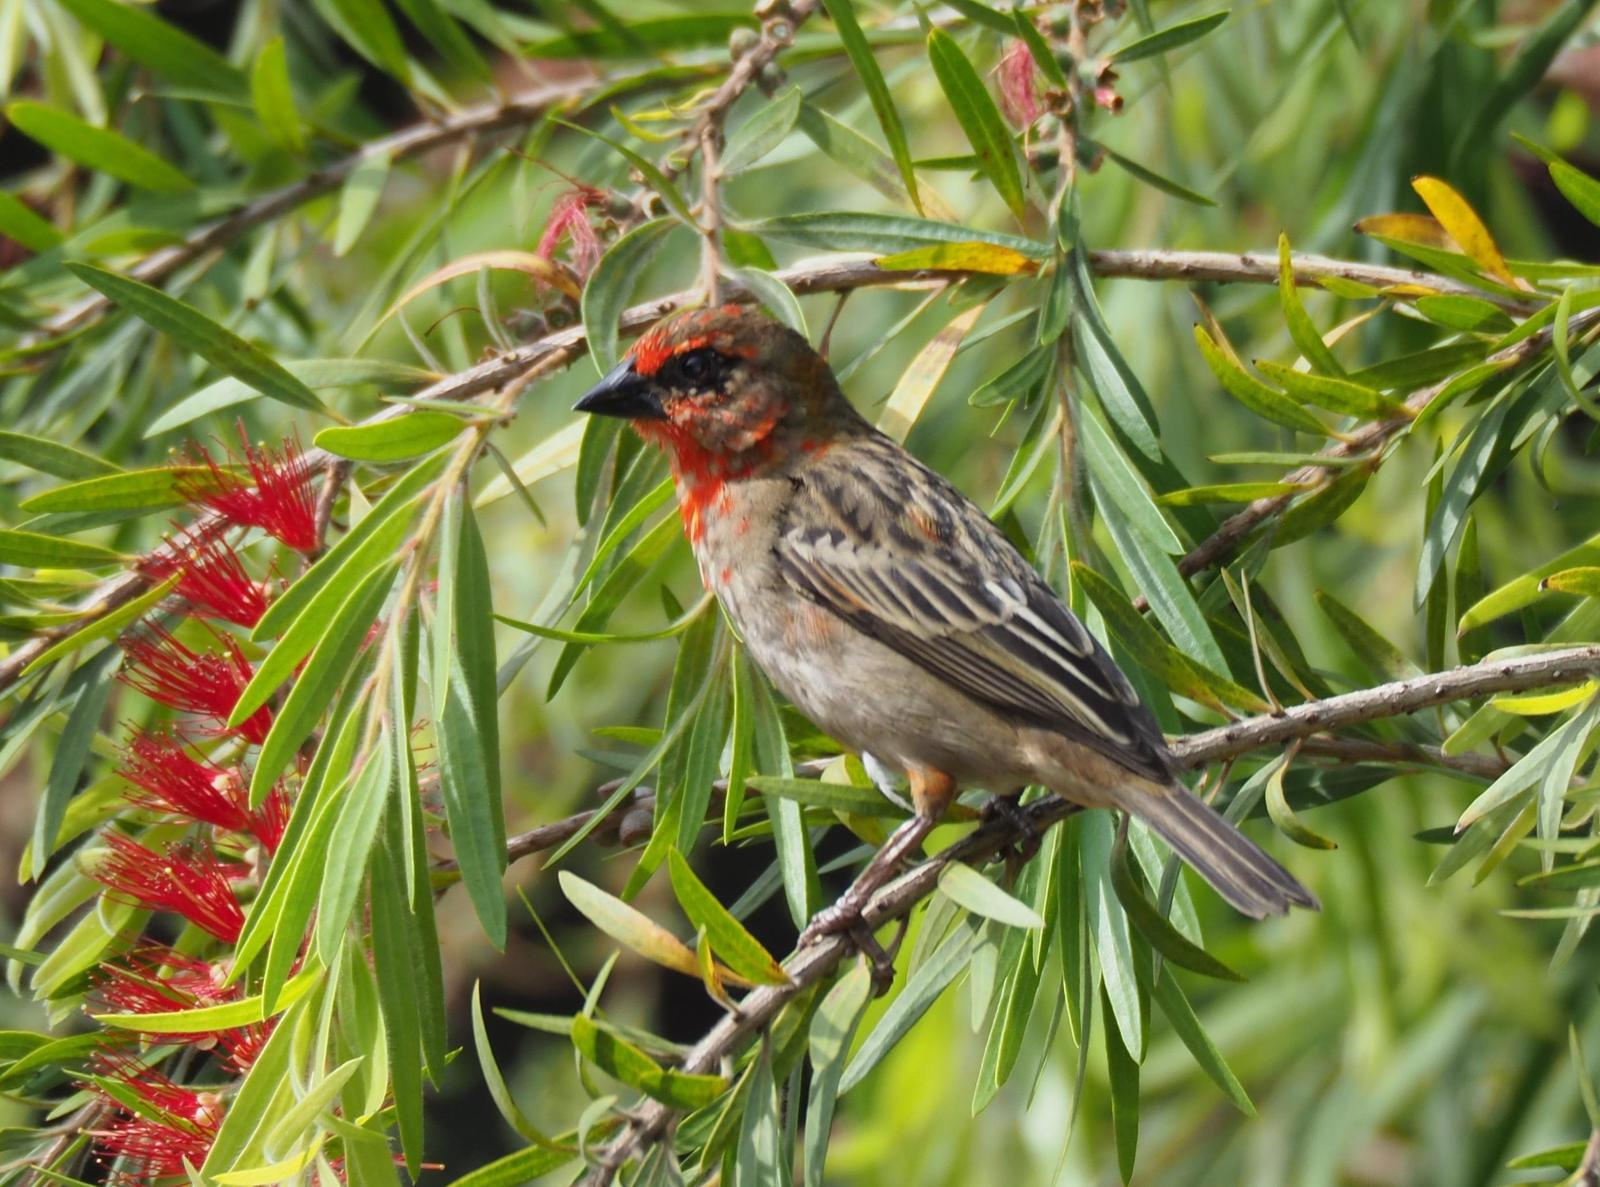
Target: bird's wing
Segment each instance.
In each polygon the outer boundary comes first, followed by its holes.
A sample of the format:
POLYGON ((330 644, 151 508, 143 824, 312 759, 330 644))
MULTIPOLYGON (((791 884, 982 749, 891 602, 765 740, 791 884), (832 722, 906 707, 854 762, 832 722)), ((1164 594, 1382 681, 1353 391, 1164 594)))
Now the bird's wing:
POLYGON ((1010 716, 1064 734, 1151 778, 1170 779, 1172 768, 1159 726, 1107 653, 978 508, 946 482, 885 438, 873 437, 830 452, 795 481, 793 497, 781 523, 775 551, 782 575, 797 591, 976 700, 1010 716))

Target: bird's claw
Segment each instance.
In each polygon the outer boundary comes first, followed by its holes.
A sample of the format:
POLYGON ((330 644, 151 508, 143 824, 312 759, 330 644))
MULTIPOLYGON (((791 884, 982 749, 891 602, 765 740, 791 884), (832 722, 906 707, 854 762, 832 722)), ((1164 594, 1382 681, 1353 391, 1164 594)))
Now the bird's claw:
POLYGON ((1040 837, 1029 816, 1012 797, 993 795, 982 805, 981 814, 984 820, 999 819, 1018 835, 1005 852, 1008 858, 1023 864, 1036 856, 1041 844, 1040 837))
POLYGON ((875 996, 883 996, 892 985, 895 975, 893 954, 880 943, 862 914, 863 905, 848 895, 813 917, 799 937, 798 946, 803 947, 814 945, 833 935, 847 934, 854 945, 868 959, 875 996))

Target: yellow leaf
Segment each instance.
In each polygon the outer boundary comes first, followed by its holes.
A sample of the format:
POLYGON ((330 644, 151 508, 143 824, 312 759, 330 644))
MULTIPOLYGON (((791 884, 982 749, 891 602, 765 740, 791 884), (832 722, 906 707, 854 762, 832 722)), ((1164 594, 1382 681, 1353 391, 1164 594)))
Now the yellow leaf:
POLYGON ((942 378, 961 343, 988 303, 982 302, 962 311, 925 346, 902 375, 880 418, 879 429, 897 441, 903 441, 942 378))
POLYGON ((1441 179, 1422 175, 1412 179, 1412 186, 1438 221, 1461 248, 1464 253, 1476 263, 1483 272, 1511 287, 1525 287, 1512 273, 1487 227, 1465 198, 1441 179))
POLYGON ((905 271, 925 269, 951 269, 999 275, 1012 275, 1037 272, 1039 262, 1014 249, 1000 245, 980 242, 963 242, 930 245, 878 258, 873 262, 878 268, 890 271, 905 271))
POLYGON ((484 269, 518 271, 554 288, 575 301, 581 298, 581 284, 566 266, 530 252, 499 250, 472 254, 443 265, 413 286, 395 302, 379 321, 380 326, 417 296, 452 279, 476 273, 484 269))
POLYGON ((1367 216, 1357 221, 1354 226, 1357 233, 1394 239, 1405 243, 1451 251, 1462 251, 1461 247, 1438 220, 1429 216, 1411 213, 1394 213, 1367 216))
POLYGON ((1489 702, 1495 709, 1520 716, 1542 716, 1557 713, 1587 700, 1600 685, 1592 680, 1579 685, 1561 690, 1502 695, 1494 698, 1489 702))

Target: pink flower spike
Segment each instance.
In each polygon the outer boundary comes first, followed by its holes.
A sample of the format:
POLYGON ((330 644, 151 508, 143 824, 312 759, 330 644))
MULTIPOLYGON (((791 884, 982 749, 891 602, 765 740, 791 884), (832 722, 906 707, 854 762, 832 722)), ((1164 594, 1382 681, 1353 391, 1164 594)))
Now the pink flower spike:
POLYGON ((575 183, 555 200, 534 254, 550 260, 565 238, 571 245, 570 263, 574 271, 585 279, 599 260, 602 246, 587 213, 589 208, 602 208, 608 199, 605 191, 579 183, 575 183))
POLYGON ((249 577, 237 554, 220 534, 205 534, 182 528, 140 563, 140 570, 158 582, 179 574, 176 592, 201 614, 235 623, 246 628, 254 627, 268 607, 268 600, 264 588, 249 577))
MULTIPOLYGON (((238 1000, 242 992, 236 987, 224 987, 227 966, 186 956, 160 945, 148 945, 128 954, 122 961, 100 966, 88 999, 91 1014, 113 1013, 135 1015, 194 1009, 238 1000)), ((176 1042, 213 1052, 221 1065, 232 1074, 243 1074, 255 1060, 271 1031, 270 1021, 216 1031, 186 1033, 144 1032, 130 1020, 118 1025, 155 1042, 176 1042)))
POLYGON ((121 833, 110 830, 103 838, 109 850, 89 873, 116 897, 155 910, 176 913, 222 942, 230 945, 236 942, 244 923, 244 915, 230 885, 230 874, 243 868, 219 861, 207 848, 171 846, 160 855, 121 833))
MULTIPOLYGON (((314 551, 319 544, 315 513, 315 501, 310 485, 311 474, 296 439, 284 438, 280 452, 250 443, 242 421, 238 427, 244 455, 243 464, 251 474, 248 482, 233 469, 226 469, 202 446, 196 446, 200 462, 209 472, 203 476, 181 475, 176 484, 178 492, 193 504, 207 508, 234 524, 258 527, 300 552, 314 551)), ((229 464, 238 464, 231 450, 226 453, 229 464)))
POLYGON ((1029 46, 1023 40, 1013 40, 998 64, 998 79, 1002 107, 1008 120, 1021 129, 1031 126, 1042 113, 1037 94, 1035 64, 1029 46))
MULTIPOLYGON (((212 732, 229 732, 226 722, 255 671, 231 636, 213 632, 226 649, 226 654, 215 652, 196 654, 162 628, 149 625, 122 637, 121 645, 128 660, 118 676, 125 684, 170 707, 214 719, 217 723, 212 732)), ((267 735, 272 719, 270 710, 263 706, 236 729, 250 743, 259 745, 267 735)))

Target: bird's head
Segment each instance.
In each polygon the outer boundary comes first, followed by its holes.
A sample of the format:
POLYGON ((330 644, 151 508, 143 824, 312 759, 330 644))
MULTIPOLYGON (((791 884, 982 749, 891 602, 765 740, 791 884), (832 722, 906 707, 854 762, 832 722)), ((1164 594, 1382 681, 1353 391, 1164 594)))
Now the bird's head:
POLYGON ((747 469, 791 434, 797 448, 859 423, 825 362, 798 333, 751 309, 729 305, 681 313, 658 324, 642 337, 631 352, 574 406, 579 411, 628 419, 644 438, 668 448, 678 465, 718 470, 747 469))

